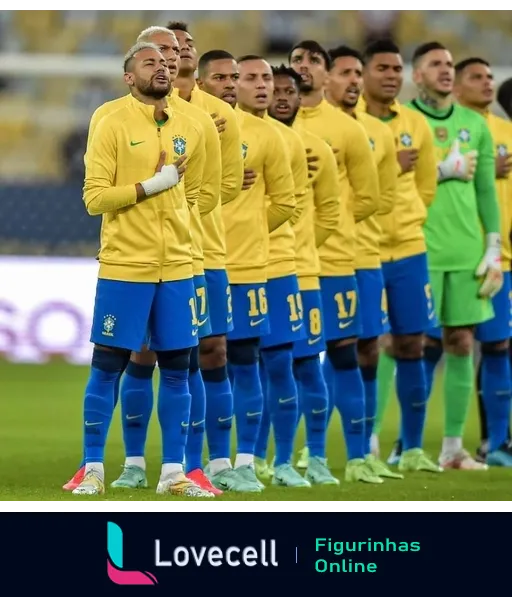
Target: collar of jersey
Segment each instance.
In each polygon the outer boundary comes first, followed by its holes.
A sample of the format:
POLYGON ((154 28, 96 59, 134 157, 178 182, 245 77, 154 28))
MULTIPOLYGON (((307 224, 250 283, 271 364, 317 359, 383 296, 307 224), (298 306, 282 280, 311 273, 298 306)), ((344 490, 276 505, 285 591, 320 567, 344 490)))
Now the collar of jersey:
MULTIPOLYGON (((131 104, 134 109, 140 110, 152 123, 155 123, 154 110, 155 112, 154 106, 148 105, 143 103, 131 95, 130 97, 131 104)), ((171 120, 172 115, 172 111, 169 105, 169 97, 168 99, 167 106, 164 111, 171 120)))

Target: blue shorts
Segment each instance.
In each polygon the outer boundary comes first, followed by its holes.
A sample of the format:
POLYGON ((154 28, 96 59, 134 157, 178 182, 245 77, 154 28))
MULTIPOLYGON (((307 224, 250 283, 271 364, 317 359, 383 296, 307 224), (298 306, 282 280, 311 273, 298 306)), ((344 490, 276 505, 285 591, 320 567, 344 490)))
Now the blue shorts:
POLYGON ((348 275, 336 277, 320 277, 320 282, 322 299, 324 330, 324 337, 327 342, 354 337, 359 337, 362 333, 362 324, 358 296, 358 289, 355 275, 348 275))
POLYGON ((201 338, 211 335, 211 323, 210 319, 209 296, 205 275, 195 275, 193 279, 194 283, 196 300, 196 313, 198 324, 198 336, 201 338))
POLYGON ((381 268, 377 269, 362 269, 356 271, 356 277, 359 294, 362 325, 362 330, 361 339, 366 339, 375 338, 389 332, 390 328, 389 323, 386 294, 384 288, 384 282, 381 268))
POLYGON ((261 339, 260 348, 267 348, 292 343, 306 337, 306 332, 304 328, 302 299, 296 274, 268 280, 266 284, 267 297, 269 306, 270 333, 261 339))
POLYGON ((198 329, 197 325, 194 282, 191 278, 186 280, 157 283, 141 283, 99 279, 97 285, 91 335, 90 341, 96 344, 139 352, 150 336, 150 349, 158 351, 168 351, 192 347, 198 344, 198 329))
POLYGON ((382 263, 382 270, 387 298, 387 303, 391 333, 398 335, 420 334, 438 325, 437 319, 435 314, 428 272, 427 253, 423 253, 418 255, 401 259, 396 261, 382 263))
POLYGON ((478 324, 475 331, 475 337, 478 341, 486 343, 500 342, 509 339, 512 335, 512 277, 511 272, 504 272, 503 281, 503 286, 498 294, 492 300, 495 317, 488 321, 478 324))
POLYGON ((227 335, 229 340, 238 340, 261 337, 267 335, 270 329, 265 283, 255 283, 253 284, 230 284, 231 293, 234 327, 227 335))
POLYGON ((233 321, 231 293, 227 273, 225 269, 217 270, 205 270, 205 275, 208 295, 209 309, 209 315, 211 327, 210 335, 218 336, 219 335, 224 335, 233 330, 233 321))
POLYGON ((327 349, 325 343, 323 336, 322 303, 320 290, 307 290, 301 292, 302 301, 304 316, 305 330, 307 334, 307 338, 296 341, 293 348, 293 358, 302 358, 316 356, 327 349))

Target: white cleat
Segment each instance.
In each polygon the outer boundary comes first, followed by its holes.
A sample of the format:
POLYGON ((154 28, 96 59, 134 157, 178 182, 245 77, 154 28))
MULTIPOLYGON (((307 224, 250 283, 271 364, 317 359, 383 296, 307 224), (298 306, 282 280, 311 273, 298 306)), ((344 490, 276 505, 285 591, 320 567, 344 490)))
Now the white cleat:
POLYGON ((104 482, 101 477, 99 473, 94 469, 90 469, 85 475, 82 481, 72 492, 75 495, 100 495, 105 493, 105 489, 104 482))
POLYGON ((158 494, 167 494, 175 496, 198 498, 214 498, 215 496, 212 492, 202 489, 192 481, 185 476, 184 473, 180 472, 169 476, 164 479, 159 481, 156 492, 158 494))

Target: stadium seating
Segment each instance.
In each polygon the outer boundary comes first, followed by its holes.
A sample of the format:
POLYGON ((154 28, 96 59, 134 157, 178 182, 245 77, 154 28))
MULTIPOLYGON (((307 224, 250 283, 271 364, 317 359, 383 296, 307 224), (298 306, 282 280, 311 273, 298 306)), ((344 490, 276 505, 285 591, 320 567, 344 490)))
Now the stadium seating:
MULTIPOLYGON (((215 47, 228 49, 237 56, 248 52, 265 53, 269 39, 286 33, 294 39, 315 38, 329 47, 342 42, 357 46, 361 44, 363 24, 358 11, 288 11, 279 19, 269 11, 166 11, 158 13, 145 11, 45 11, 3 11, 0 20, 0 50, 58 54, 123 55, 143 27, 159 22, 164 24, 170 19, 181 19, 189 21, 197 38, 199 52, 215 47)), ((62 145, 73 131, 83 129, 97 104, 124 93, 124 86, 121 78, 104 81, 104 89, 90 90, 93 85, 90 79, 77 73, 73 78, 54 75, 42 77, 19 77, 7 80, 7 87, 0 85, 0 181, 16 181, 21 174, 27 180, 62 181, 66 173, 62 145)), ((409 59, 415 46, 422 40, 435 38, 449 45, 456 57, 480 53, 496 64, 503 64, 512 52, 512 42, 509 33, 512 29, 512 13, 505 11, 409 11, 402 13, 397 25, 397 41, 401 45, 405 59, 409 59)), ((404 97, 408 99, 411 89, 405 88, 404 97)))

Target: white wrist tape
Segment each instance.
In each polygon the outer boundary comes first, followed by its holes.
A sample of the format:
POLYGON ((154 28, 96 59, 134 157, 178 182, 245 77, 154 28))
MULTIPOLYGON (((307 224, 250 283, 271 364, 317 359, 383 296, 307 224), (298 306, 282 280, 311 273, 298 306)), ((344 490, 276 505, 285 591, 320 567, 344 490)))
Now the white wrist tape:
POLYGON ((173 165, 162 166, 161 171, 156 173, 153 177, 140 183, 144 189, 146 196, 150 196, 171 188, 179 183, 179 176, 177 168, 173 165))

